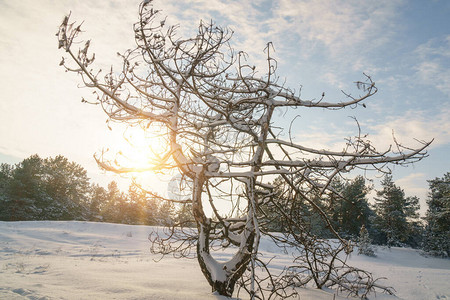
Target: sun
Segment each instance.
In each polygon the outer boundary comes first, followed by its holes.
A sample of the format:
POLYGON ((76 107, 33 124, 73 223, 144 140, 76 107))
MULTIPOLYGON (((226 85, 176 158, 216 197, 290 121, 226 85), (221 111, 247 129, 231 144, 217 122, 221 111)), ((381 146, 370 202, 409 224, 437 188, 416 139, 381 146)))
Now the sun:
POLYGON ((156 125, 144 126, 134 126, 119 124, 110 127, 111 130, 107 136, 107 148, 102 149, 101 153, 97 153, 93 156, 101 168, 106 171, 110 171, 122 178, 127 182, 131 180, 146 189, 162 194, 167 192, 167 184, 173 176, 172 172, 166 173, 162 172, 166 165, 167 157, 170 152, 166 127, 156 125))
POLYGON ((140 170, 145 169, 150 169, 159 163, 168 149, 165 135, 157 128, 151 126, 147 128, 135 127, 127 127, 123 133, 123 138, 120 144, 115 145, 115 148, 118 149, 116 157, 117 164, 124 167, 140 170))

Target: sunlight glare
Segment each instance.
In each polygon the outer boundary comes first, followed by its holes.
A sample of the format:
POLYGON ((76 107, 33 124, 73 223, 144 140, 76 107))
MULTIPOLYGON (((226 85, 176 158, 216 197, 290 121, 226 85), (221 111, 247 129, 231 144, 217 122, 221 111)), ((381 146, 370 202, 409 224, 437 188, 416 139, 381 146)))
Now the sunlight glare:
POLYGON ((119 144, 115 146, 118 150, 117 162, 121 165, 128 168, 143 169, 151 169, 156 166, 161 162, 161 159, 167 151, 167 144, 165 141, 164 134, 161 134, 159 128, 155 128, 151 126, 149 128, 129 127, 124 131, 123 136, 124 140, 119 144))

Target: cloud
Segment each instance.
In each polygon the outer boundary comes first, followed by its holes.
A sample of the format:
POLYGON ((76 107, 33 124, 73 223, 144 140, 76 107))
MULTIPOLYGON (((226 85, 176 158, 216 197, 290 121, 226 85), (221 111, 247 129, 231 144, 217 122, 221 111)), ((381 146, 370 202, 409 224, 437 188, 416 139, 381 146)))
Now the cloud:
MULTIPOLYGON (((379 152, 387 151, 391 145, 395 144, 394 138, 402 145, 411 148, 418 148, 423 145, 417 141, 429 141, 434 140, 429 149, 450 144, 450 138, 450 106, 440 108, 442 109, 438 114, 428 115, 424 112, 416 110, 410 110, 401 115, 387 117, 385 120, 375 119, 360 120, 362 134, 368 133, 368 138, 379 152)), ((294 142, 300 143, 304 146, 313 148, 340 151, 345 147, 346 138, 356 134, 355 129, 356 124, 350 119, 345 122, 334 123, 330 118, 326 127, 320 127, 311 123, 302 128, 302 132, 297 132, 294 138, 294 142)))
POLYGON ((442 38, 434 38, 418 46, 414 52, 420 57, 420 58, 425 59, 429 58, 430 56, 434 56, 450 58, 450 35, 448 35, 442 38))
POLYGON ((308 0, 304 1, 288 0, 282 0, 275 3, 270 25, 274 29, 271 35, 279 53, 284 57, 289 58, 306 71, 313 74, 324 83, 336 88, 348 90, 348 78, 356 79, 363 72, 374 75, 379 69, 379 49, 391 48, 397 35, 401 32, 402 27, 399 14, 404 1, 400 0, 390 1, 375 1, 362 3, 356 0, 308 0))
POLYGON ((333 86, 334 86, 342 90, 344 90, 345 89, 347 85, 343 82, 343 78, 336 73, 329 71, 322 75, 322 78, 327 82, 333 86))
POLYGON ((365 127, 370 130, 370 138, 379 149, 386 149, 393 143, 392 132, 398 142, 405 146, 420 146, 414 139, 425 141, 429 141, 434 138, 434 142, 431 144, 431 148, 445 145, 450 143, 450 128, 448 124, 450 124, 450 106, 442 106, 438 114, 426 115, 424 112, 416 110, 409 110, 399 117, 399 115, 388 117, 385 122, 376 124, 363 123, 365 127))
MULTIPOLYGON (((207 21, 213 19, 218 25, 230 27, 235 33, 232 43, 237 50, 242 50, 250 54, 251 62, 263 67, 264 56, 262 52, 269 41, 273 42, 276 50, 278 62, 282 62, 286 55, 295 55, 301 60, 308 59, 312 56, 320 55, 322 65, 324 60, 334 62, 326 65, 327 69, 324 79, 337 78, 338 68, 355 71, 372 71, 376 69, 373 65, 370 54, 373 49, 387 44, 399 30, 397 18, 399 6, 403 4, 402 0, 377 1, 362 5, 360 1, 334 0, 336 1, 319 0, 295 1, 297 0, 263 1, 184 0, 174 4, 166 2, 155 3, 155 7, 161 6, 169 17, 177 23, 181 23, 180 33, 186 34, 185 26, 194 30, 200 19, 207 21)), ((338 80, 332 80, 338 86, 342 86, 342 82, 338 80)))
POLYGON ((447 68, 442 64, 436 61, 426 61, 428 62, 423 62, 416 66, 416 73, 420 82, 433 86, 440 91, 450 97, 450 69, 447 68))
POLYGON ((395 22, 396 10, 403 1, 379 1, 361 4, 361 2, 356 0, 350 1, 339 0, 335 1, 319 0, 300 1, 290 0, 281 0, 276 13, 279 18, 279 21, 284 20, 283 25, 285 31, 290 31, 298 35, 302 41, 307 42, 309 46, 314 46, 310 51, 314 51, 315 45, 319 44, 325 46, 328 52, 333 56, 350 55, 354 57, 358 52, 362 53, 366 53, 368 49, 378 46, 387 42, 390 38, 389 33, 395 26, 395 22))
POLYGON ((234 33, 231 42, 232 47, 237 51, 243 51, 250 54, 250 62, 265 70, 265 56, 263 52, 266 46, 267 42, 271 41, 271 30, 268 29, 264 14, 268 9, 261 9, 262 1, 253 1, 247 0, 243 1, 235 0, 230 1, 216 0, 185 0, 171 3, 167 2, 156 2, 154 6, 163 8, 163 14, 168 15, 168 19, 171 24, 181 24, 179 31, 180 35, 184 37, 193 36, 198 25, 201 20, 208 22, 212 21, 220 27, 231 29, 234 33))
POLYGON ((420 186, 421 185, 425 182, 426 185, 426 174, 422 173, 412 173, 408 175, 399 179, 395 180, 395 183, 401 187, 401 188, 406 188, 411 195, 422 194, 426 194, 427 190, 427 189, 420 186))
POLYGON ((416 54, 418 62, 414 67, 416 73, 416 77, 419 82, 432 86, 448 96, 450 96, 450 35, 448 35, 443 38, 435 38, 430 40, 425 43, 418 46, 414 52, 416 54))

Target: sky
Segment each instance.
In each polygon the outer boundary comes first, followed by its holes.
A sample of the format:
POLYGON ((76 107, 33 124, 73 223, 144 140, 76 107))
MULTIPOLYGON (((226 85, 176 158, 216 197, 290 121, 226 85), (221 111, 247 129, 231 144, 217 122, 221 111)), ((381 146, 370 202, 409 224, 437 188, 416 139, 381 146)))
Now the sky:
MULTIPOLYGON (((213 21, 234 31, 232 46, 249 54, 249 61, 260 67, 265 59, 264 49, 269 41, 273 43, 278 64, 277 74, 285 85, 300 91, 305 99, 319 98, 324 91, 329 101, 345 99, 341 91, 355 92, 355 82, 364 79, 363 73, 370 75, 380 91, 365 102, 366 108, 329 111, 318 109, 295 110, 290 117, 299 116, 292 126, 296 141, 307 146, 337 150, 341 149, 346 137, 357 135, 358 127, 353 117, 357 119, 363 133, 368 133, 378 150, 386 149, 393 142, 392 133, 404 145, 414 148, 420 145, 417 140, 425 141, 434 140, 428 150, 428 158, 408 167, 392 168, 394 181, 410 196, 417 195, 421 200, 423 214, 428 187, 427 180, 442 176, 450 170, 450 17, 450 1, 443 0, 423 1, 389 0, 371 1, 349 0, 281 0, 277 1, 171 0, 156 0, 153 5, 168 16, 167 23, 180 25, 179 34, 185 36, 193 36, 200 20, 213 21)), ((64 15, 70 12, 72 20, 83 22, 83 39, 91 39, 91 50, 96 53, 98 67, 121 66, 116 53, 134 47, 132 25, 137 19, 138 1, 0 0, 0 163, 17 163, 35 153, 42 157, 63 155, 87 169, 92 181, 105 185, 116 177, 99 170, 92 156, 104 148, 120 148, 124 142, 122 129, 114 128, 111 132, 106 125, 106 116, 98 107, 81 103, 82 97, 93 99, 92 91, 81 87, 80 80, 73 74, 65 73, 59 64, 64 53, 57 49, 56 33, 64 15)), ((279 125, 286 127, 285 116, 278 115, 279 125)), ((149 182, 156 182, 153 176, 148 176, 149 182)), ((378 174, 368 174, 375 179, 378 174)))

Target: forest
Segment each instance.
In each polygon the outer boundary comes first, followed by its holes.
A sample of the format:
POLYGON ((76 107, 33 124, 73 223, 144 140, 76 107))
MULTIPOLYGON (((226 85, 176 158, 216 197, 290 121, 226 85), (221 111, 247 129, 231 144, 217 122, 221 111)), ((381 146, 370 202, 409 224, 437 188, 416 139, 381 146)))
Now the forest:
MULTIPOLYGON (((0 169, 0 221, 56 220, 80 220, 141 225, 153 225, 171 227, 183 226, 196 227, 190 208, 191 203, 177 203, 162 200, 158 195, 149 194, 139 186, 132 183, 126 192, 120 190, 116 182, 110 182, 106 188, 91 182, 82 166, 60 155, 55 157, 42 158, 35 154, 14 165, 2 163, 0 169)), ((402 188, 393 182, 392 176, 386 174, 381 183, 381 189, 376 191, 376 196, 370 202, 368 194, 373 187, 364 177, 358 176, 351 180, 335 179, 332 183, 333 189, 339 192, 318 201, 322 209, 327 215, 333 226, 342 237, 357 242, 389 246, 405 246, 422 249, 433 255, 448 257, 450 252, 450 173, 446 173, 443 177, 429 180, 428 207, 425 217, 419 217, 419 199, 415 197, 406 197, 402 188)), ((319 214, 305 200, 290 201, 290 195, 285 194, 282 181, 275 179, 273 183, 279 198, 285 200, 284 205, 290 205, 289 210, 305 223, 312 235, 322 238, 333 238, 332 234, 319 214)), ((269 208, 261 214, 260 222, 265 222, 273 232, 283 232, 290 225, 269 208)), ((372 255, 371 248, 366 246, 366 254, 372 255)))

